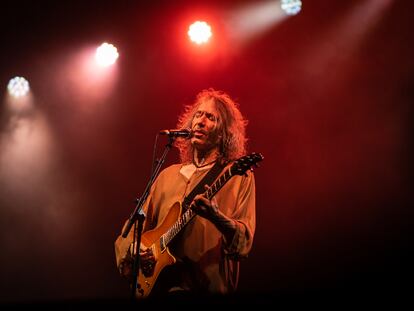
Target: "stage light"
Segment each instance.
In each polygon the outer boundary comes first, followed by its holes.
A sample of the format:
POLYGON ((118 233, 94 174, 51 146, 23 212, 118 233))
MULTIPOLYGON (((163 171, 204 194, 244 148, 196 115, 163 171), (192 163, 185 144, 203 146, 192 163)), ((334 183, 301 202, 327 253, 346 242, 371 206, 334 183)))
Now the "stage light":
POLYGON ((18 76, 13 78, 9 81, 7 88, 9 93, 12 97, 21 97, 25 95, 29 92, 30 89, 28 81, 23 77, 21 77, 18 76))
POLYGON ((189 28, 188 33, 190 40, 198 44, 206 43, 212 35, 211 28, 206 22, 202 21, 197 21, 192 24, 191 24, 189 28))
POLYGON ((97 48, 95 56, 97 61, 100 66, 106 67, 111 65, 115 63, 115 62, 119 56, 119 54, 116 47, 113 45, 105 42, 100 46, 97 48))
POLYGON ((295 15, 299 13, 301 9, 302 3, 300 0, 281 0, 281 8, 289 15, 295 15))

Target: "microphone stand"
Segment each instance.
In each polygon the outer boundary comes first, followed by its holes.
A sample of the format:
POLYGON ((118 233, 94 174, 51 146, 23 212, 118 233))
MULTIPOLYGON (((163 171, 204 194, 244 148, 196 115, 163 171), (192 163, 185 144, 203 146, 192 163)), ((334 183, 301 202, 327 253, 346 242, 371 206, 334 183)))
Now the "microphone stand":
POLYGON ((139 253, 141 241, 141 235, 143 227, 143 223, 146 217, 144 212, 142 208, 149 194, 152 185, 159 173, 162 166, 175 138, 174 136, 169 136, 169 140, 165 147, 162 155, 160 159, 156 161, 156 165, 153 170, 149 181, 142 195, 139 199, 136 199, 137 204, 134 210, 130 216, 128 223, 125 227, 122 235, 123 239, 127 237, 133 225, 135 224, 134 229, 134 237, 133 242, 136 247, 132 247, 131 254, 134 259, 132 273, 132 278, 133 282, 131 290, 133 300, 136 296, 136 292, 138 283, 140 261, 140 257, 139 253))

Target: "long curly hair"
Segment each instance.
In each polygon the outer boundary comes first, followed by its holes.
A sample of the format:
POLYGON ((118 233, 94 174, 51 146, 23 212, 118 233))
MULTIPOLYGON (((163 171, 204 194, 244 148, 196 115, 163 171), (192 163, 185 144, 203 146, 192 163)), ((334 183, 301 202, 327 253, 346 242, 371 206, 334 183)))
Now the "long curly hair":
MULTIPOLYGON (((191 128, 192 122, 195 114, 203 101, 213 99, 217 110, 219 114, 217 128, 219 138, 219 147, 220 157, 225 161, 231 161, 243 156, 246 152, 247 145, 246 128, 248 122, 241 113, 238 107, 238 103, 231 99, 229 95, 222 91, 215 90, 212 88, 203 90, 197 94, 196 99, 194 103, 185 107, 183 113, 179 116, 177 128, 191 128)), ((181 162, 184 163, 191 163, 193 159, 193 147, 189 139, 178 138, 174 144, 179 149, 181 162)))

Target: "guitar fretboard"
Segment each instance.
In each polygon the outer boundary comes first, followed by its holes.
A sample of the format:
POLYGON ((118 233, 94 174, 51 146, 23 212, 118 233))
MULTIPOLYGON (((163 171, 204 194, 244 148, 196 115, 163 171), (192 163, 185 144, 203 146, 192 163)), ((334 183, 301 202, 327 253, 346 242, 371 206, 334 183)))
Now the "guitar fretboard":
MULTIPOLYGON (((184 226, 197 214, 190 209, 187 209, 179 218, 169 230, 161 236, 160 240, 162 245, 160 246, 162 251, 171 241, 184 227, 184 226)), ((230 168, 225 171, 225 173, 220 176, 213 184, 204 194, 205 197, 210 200, 224 185, 232 176, 231 170, 230 168)))

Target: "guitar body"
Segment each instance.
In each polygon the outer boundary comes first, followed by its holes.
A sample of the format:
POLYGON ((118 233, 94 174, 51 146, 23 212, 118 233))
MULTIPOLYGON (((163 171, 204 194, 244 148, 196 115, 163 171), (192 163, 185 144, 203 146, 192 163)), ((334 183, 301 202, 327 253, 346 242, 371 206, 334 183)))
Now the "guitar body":
POLYGON ((145 275, 140 266, 136 293, 136 297, 139 299, 145 298, 149 296, 156 282, 159 275, 166 266, 174 264, 176 260, 167 247, 162 252, 160 239, 163 234, 168 231, 177 220, 180 217, 182 208, 180 202, 176 202, 171 208, 161 225, 154 229, 143 233, 141 239, 141 248, 151 248, 156 261, 155 265, 152 271, 151 275, 145 275))

